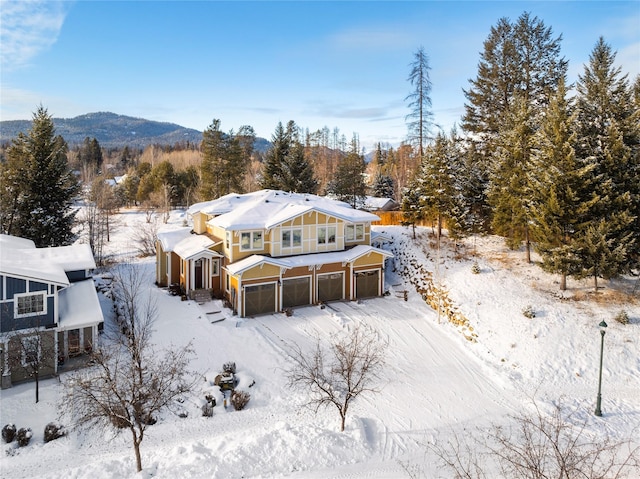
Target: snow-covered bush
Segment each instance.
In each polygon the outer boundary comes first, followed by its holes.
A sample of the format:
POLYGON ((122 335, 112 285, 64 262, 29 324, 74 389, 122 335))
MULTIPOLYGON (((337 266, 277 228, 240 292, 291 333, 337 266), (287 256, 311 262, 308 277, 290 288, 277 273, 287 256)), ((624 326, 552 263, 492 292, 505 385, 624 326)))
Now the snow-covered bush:
POLYGON ((474 262, 472 266, 471 271, 474 274, 478 274, 482 271, 481 270, 478 263, 476 262, 474 262))
POLYGON ((50 422, 45 426, 44 433, 44 439, 45 443, 55 440, 66 435, 66 431, 64 427, 60 424, 56 422, 50 422))
POLYGON ((620 323, 625 325, 629 323, 629 318, 628 314, 625 310, 621 310, 614 318, 616 321, 620 323))
POLYGON ((17 432, 16 437, 17 443, 19 447, 24 447, 28 445, 32 437, 32 430, 29 428, 20 428, 17 432))
POLYGON ((224 363, 222 369, 224 373, 228 373, 235 374, 236 372, 236 363, 231 361, 229 362, 224 363))
POLYGON ((235 391, 235 389, 231 395, 231 402, 235 410, 239 411, 243 409, 248 403, 250 399, 250 394, 244 391, 235 391))
POLYGON ((531 305, 527 305, 523 310, 522 313, 524 316, 530 319, 534 318, 536 317, 536 313, 532 306, 531 305))
POLYGON ((15 438, 16 434, 16 427, 14 424, 10 423, 5 425, 2 429, 2 436, 3 440, 7 443, 11 443, 15 438))

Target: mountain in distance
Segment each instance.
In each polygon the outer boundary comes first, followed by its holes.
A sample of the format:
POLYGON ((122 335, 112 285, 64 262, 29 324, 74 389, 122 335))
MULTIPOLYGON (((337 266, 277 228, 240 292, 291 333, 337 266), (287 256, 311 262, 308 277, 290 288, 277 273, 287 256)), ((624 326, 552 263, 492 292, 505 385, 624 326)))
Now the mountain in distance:
MULTIPOLYGON (((183 127, 173 123, 154 121, 106 112, 89 113, 68 119, 62 118, 53 118, 56 134, 61 135, 71 147, 82 144, 85 138, 96 138, 100 145, 105 148, 120 148, 127 146, 141 148, 151 145, 173 145, 177 143, 186 143, 199 144, 202 140, 202 132, 197 130, 183 127)), ((0 121, 0 142, 9 142, 21 132, 26 133, 32 128, 32 120, 14 120, 12 121, 0 121)), ((266 139, 256 137, 255 148, 259 151, 266 150, 270 144, 266 139)))

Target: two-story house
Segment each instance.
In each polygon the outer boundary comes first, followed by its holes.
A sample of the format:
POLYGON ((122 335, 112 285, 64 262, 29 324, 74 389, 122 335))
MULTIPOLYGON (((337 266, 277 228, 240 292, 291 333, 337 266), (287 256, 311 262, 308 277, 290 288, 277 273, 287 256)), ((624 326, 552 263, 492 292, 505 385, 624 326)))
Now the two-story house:
POLYGON ((97 340, 99 327, 104 320, 91 273, 96 265, 89 246, 83 245, 43 248, 37 248, 31 240, 0 234, 0 368, 2 379, 2 388, 10 387, 13 383, 28 379, 27 368, 15 367, 38 358, 45 358, 39 372, 40 377, 54 375, 58 369, 58 364, 70 357, 89 352, 97 340))
POLYGON ((293 307, 331 301, 379 296, 384 292, 384 264, 390 253, 372 246, 371 222, 380 219, 372 213, 353 209, 346 203, 310 194, 300 194, 271 190, 263 190, 246 194, 229 194, 215 200, 192 205, 187 212, 194 226, 158 233, 156 279, 159 285, 179 284, 189 294, 202 289, 209 290, 215 297, 226 298, 235 312, 244 317, 280 311, 293 307))

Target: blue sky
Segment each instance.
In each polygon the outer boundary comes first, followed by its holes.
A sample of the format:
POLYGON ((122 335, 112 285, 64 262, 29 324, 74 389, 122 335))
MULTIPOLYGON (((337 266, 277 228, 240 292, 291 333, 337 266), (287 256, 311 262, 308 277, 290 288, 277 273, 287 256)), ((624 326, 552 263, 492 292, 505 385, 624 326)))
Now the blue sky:
POLYGON ((587 1, 558 2, 464 1, 338 1, 230 2, 208 1, 72 1, 58 2, 0 0, 1 24, 0 120, 29 119, 41 103, 54 117, 71 117, 90 112, 103 111, 175 123, 203 131, 216 117, 225 131, 251 124, 259 136, 270 139, 277 123, 293 120, 300 126, 312 130, 337 127, 349 139, 356 132, 367 151, 378 141, 397 144, 406 137, 406 124, 409 65, 417 48, 423 45, 430 58, 434 120, 447 131, 460 119, 465 99, 462 91, 476 75, 479 56, 490 29, 503 16, 515 21, 525 10, 540 19, 562 38, 562 55, 569 60, 569 81, 575 81, 600 35, 617 51, 617 63, 632 78, 640 72, 640 1, 587 1))

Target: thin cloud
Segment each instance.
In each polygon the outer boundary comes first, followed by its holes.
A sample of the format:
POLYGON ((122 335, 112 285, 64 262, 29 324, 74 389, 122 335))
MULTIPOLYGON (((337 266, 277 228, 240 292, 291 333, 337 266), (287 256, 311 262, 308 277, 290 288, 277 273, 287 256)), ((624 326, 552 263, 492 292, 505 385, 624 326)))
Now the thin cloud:
POLYGON ((369 28, 361 28, 351 29, 336 33, 329 37, 329 42, 334 48, 342 50, 353 50, 357 51, 366 50, 378 51, 383 50, 388 50, 405 49, 415 44, 415 38, 405 30, 396 28, 380 27, 373 27, 369 28))
POLYGON ((57 40, 69 7, 70 2, 35 0, 20 1, 10 0, 3 0, 0 11, 0 42, 2 46, 0 57, 0 62, 3 69, 14 70, 28 65, 32 58, 51 47, 57 40))

